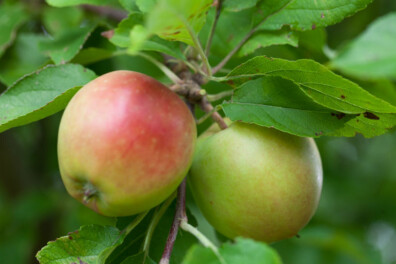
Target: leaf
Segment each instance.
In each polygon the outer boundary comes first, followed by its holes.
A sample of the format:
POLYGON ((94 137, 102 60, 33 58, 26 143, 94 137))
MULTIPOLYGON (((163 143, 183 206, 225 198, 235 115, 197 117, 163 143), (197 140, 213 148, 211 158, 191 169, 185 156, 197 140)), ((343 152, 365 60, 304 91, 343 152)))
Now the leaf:
POLYGON ((252 36, 242 47, 238 53, 239 56, 245 56, 254 52, 257 48, 262 48, 274 45, 282 45, 287 44, 296 47, 298 46, 298 35, 293 32, 289 30, 281 30, 277 31, 261 31, 252 36))
POLYGON ((174 41, 181 41, 190 45, 195 46, 194 42, 190 34, 189 30, 193 31, 195 35, 198 34, 205 22, 206 12, 212 4, 213 0, 192 0, 188 1, 182 0, 159 0, 155 6, 148 14, 146 24, 148 32, 152 34, 156 34, 164 39, 174 41))
POLYGON ((46 0, 47 3, 52 6, 59 7, 73 6, 82 4, 101 5, 106 5, 112 2, 114 0, 46 0))
POLYGON ((250 8, 255 6, 259 0, 246 0, 242 1, 238 0, 224 0, 222 4, 224 10, 232 12, 238 12, 242 10, 250 8))
POLYGON ((299 32, 298 37, 299 41, 298 45, 299 47, 303 47, 314 53, 323 53, 323 48, 325 47, 327 40, 326 30, 323 28, 318 28, 314 30, 299 32))
POLYGON ((219 264, 223 263, 232 264, 239 264, 243 263, 256 264, 281 264, 282 262, 279 256, 275 250, 263 243, 254 241, 254 240, 242 238, 236 238, 235 243, 225 243, 219 250, 221 256, 222 256, 225 261, 221 262, 211 249, 206 248, 200 245, 193 246, 188 252, 182 263, 183 264, 219 264))
POLYGON ((16 37, 16 31, 20 25, 26 21, 28 17, 26 13, 20 5, 14 5, 2 4, 0 7, 0 14, 7 14, 0 17, 0 57, 5 50, 16 37))
MULTIPOLYGON (((221 14, 217 23, 216 29, 214 34, 210 51, 211 55, 217 56, 220 58, 225 57, 230 51, 234 49, 237 44, 246 36, 253 26, 252 21, 252 17, 253 13, 251 9, 247 9, 240 12, 228 12, 224 10, 221 14)), ((207 43, 207 36, 209 35, 215 14, 213 11, 209 17, 208 15, 208 21, 200 34, 202 43, 207 43)))
MULTIPOLYGON (((345 127, 339 131, 336 131, 330 135, 339 136, 355 136, 357 132, 369 138, 381 135, 391 131, 396 125, 396 116, 393 114, 381 114, 377 113, 375 114, 378 119, 370 119, 367 113, 366 114, 360 115, 353 119, 347 122, 345 127), (382 122, 378 122, 379 119, 382 122)), ((378 97, 395 105, 396 105, 396 88, 391 81, 387 80, 380 80, 382 81, 370 82, 366 83, 362 82, 363 87, 371 93, 378 97)))
MULTIPOLYGON (((254 13, 254 9, 247 9, 237 13, 231 12, 223 11, 218 21, 211 48, 211 54, 220 57, 224 57, 239 44, 244 37, 253 29, 252 17, 254 13)), ((298 37, 296 33, 287 29, 283 29, 279 31, 260 30, 257 32, 244 44, 236 55, 242 57, 252 53, 257 49, 274 45, 279 45, 288 44, 296 47, 298 43, 298 37)), ((209 33, 210 28, 206 25, 202 32, 204 36, 201 37, 203 44, 207 41, 205 38, 209 33)), ((208 24, 213 24, 211 20, 208 24)), ((213 19, 211 15, 209 19, 213 19)))
POLYGON ((26 74, 30 73, 42 67, 50 61, 38 48, 38 44, 45 36, 29 33, 20 33, 16 39, 14 45, 6 51, 5 55, 1 58, 0 63, 0 80, 9 87, 12 84, 17 80, 26 74))
POLYGON ((136 4, 142 12, 146 13, 153 9, 155 5, 157 2, 157 0, 135 0, 136 2, 136 4))
MULTIPOLYGON (((152 218, 152 211, 126 236, 122 244, 116 248, 106 260, 106 264, 119 264, 121 263, 131 256, 138 255, 141 251, 141 247, 144 241, 147 230, 152 218)), ((125 229, 129 224, 135 220, 137 216, 130 216, 128 217, 121 217, 117 218, 117 229, 121 230, 125 229)))
POLYGON ((80 64, 85 65, 110 58, 119 54, 115 51, 110 50, 106 49, 91 47, 90 47, 80 51, 72 60, 72 63, 80 64))
MULTIPOLYGON (((125 239, 122 245, 115 249, 111 256, 107 259, 106 264, 118 264, 123 262, 127 258, 132 255, 136 255, 137 260, 140 255, 142 245, 147 232, 147 229, 152 219, 152 214, 150 214, 135 228, 131 232, 125 239)), ((150 260, 159 261, 162 255, 173 220, 176 207, 176 201, 174 201, 162 217, 154 232, 151 240, 149 254, 150 252, 150 260)), ((173 248, 171 257, 170 264, 180 264, 187 250, 196 242, 196 238, 180 229, 173 248)), ((117 226, 120 230, 124 228, 132 221, 133 217, 124 217, 122 218, 118 218, 117 226)), ((190 222, 194 223, 194 217, 187 210, 188 217, 190 222)))
POLYGON ((55 35, 56 33, 65 31, 72 28, 79 27, 84 18, 84 13, 82 9, 77 7, 69 7, 59 8, 51 7, 47 7, 43 10, 42 17, 43 25, 48 32, 55 35))
POLYGON ((4 52, 7 48, 14 40, 16 36, 16 32, 19 27, 28 19, 28 15, 26 13, 20 5, 12 5, 0 4, 0 14, 7 14, 0 16, 0 58, 4 52))
POLYGON ((396 125, 396 116, 393 114, 376 114, 371 117, 367 114, 363 114, 349 121, 345 125, 345 127, 339 130, 329 133, 329 136, 343 136, 350 137, 354 136, 359 133, 368 138, 370 138, 384 134, 390 132, 396 125), (378 122, 379 119, 382 122, 378 122))
POLYGON ((134 26, 143 24, 143 16, 142 14, 137 12, 132 12, 134 13, 129 14, 127 18, 123 19, 114 30, 114 35, 110 38, 110 42, 111 42, 115 45, 126 48, 130 45, 131 41, 130 36, 130 32, 134 26))
POLYGON ((56 35, 54 39, 46 39, 42 40, 39 44, 40 49, 48 54, 51 58, 55 64, 63 64, 70 61, 82 48, 84 43, 95 29, 96 25, 89 25, 84 27, 73 28, 60 32, 60 34, 56 35))
POLYGON ((136 255, 132 256, 131 256, 125 259, 121 264, 156 264, 149 256, 145 257, 145 255, 143 252, 136 255))
POLYGON ((136 0, 119 0, 120 3, 123 8, 129 12, 139 12, 139 9, 136 3, 136 0))
POLYGON ((226 102, 222 104, 225 115, 234 121, 239 120, 245 122, 267 127, 273 127, 284 132, 300 136, 311 137, 317 137, 322 135, 326 135, 342 128, 346 122, 353 117, 342 114, 338 114, 314 102, 300 90, 299 86, 288 80, 277 77, 266 76, 258 79, 247 82, 237 89, 236 89, 231 102, 226 102))
POLYGON ((149 36, 150 35, 146 28, 144 26, 140 25, 135 25, 130 32, 129 37, 130 35, 130 44, 128 47, 128 53, 133 54, 133 55, 138 53, 139 50, 142 50, 142 47, 145 42, 149 36))
POLYGON ((387 102, 372 95, 356 84, 340 76, 335 74, 322 65, 311 60, 304 60, 291 61, 260 56, 256 57, 237 67, 226 77, 229 79, 236 79, 235 83, 242 83, 250 78, 266 75, 273 76, 279 76, 283 78, 288 79, 298 84, 304 92, 316 102, 328 108, 347 114, 358 114, 367 112, 388 113, 396 113, 396 107, 387 102))
POLYGON ((345 48, 341 50, 331 63, 332 66, 349 75, 364 79, 371 78, 391 78, 396 80, 396 51, 395 47, 396 39, 396 27, 390 25, 396 25, 396 11, 379 18, 370 25, 367 30, 354 40, 345 48))
POLYGON ((325 0, 263 0, 259 5, 259 11, 255 19, 259 23, 265 20, 261 25, 259 29, 264 29, 275 30, 280 29, 287 24, 292 30, 301 30, 301 31, 314 29, 318 27, 324 27, 341 22, 344 18, 352 15, 360 10, 364 9, 373 0, 335 0, 331 1, 325 0))
POLYGON ((185 60, 184 56, 180 49, 180 42, 175 42, 167 41, 156 36, 151 37, 150 39, 146 39, 145 32, 143 38, 143 42, 139 44, 134 43, 134 41, 139 41, 139 37, 131 36, 131 29, 138 25, 143 25, 143 16, 139 13, 131 13, 129 16, 119 23, 118 27, 115 29, 114 34, 110 39, 113 44, 122 47, 127 48, 131 47, 131 45, 136 47, 136 50, 151 51, 155 51, 167 54, 180 59, 185 60))
POLYGON ((66 236, 59 238, 55 242, 50 242, 43 248, 39 251, 36 257, 41 264, 60 264, 81 263, 91 264, 96 263, 104 263, 106 259, 115 247, 121 244, 125 236, 116 228, 111 226, 87 225, 82 227, 78 230, 66 236))
POLYGON ((60 66, 49 66, 39 71, 26 76, 10 87, 0 95, 0 133, 10 128, 27 124, 44 118, 64 109, 71 98, 78 91, 78 87, 85 85, 86 83, 95 78, 95 74, 91 71, 84 68, 81 65, 68 64, 60 66))
POLYGON ((167 54, 172 56, 175 58, 180 59, 185 61, 186 59, 184 55, 181 50, 180 45, 182 43, 174 41, 172 42, 160 38, 156 36, 155 36, 150 39, 146 41, 145 42, 142 46, 142 50, 150 51, 154 51, 167 54))

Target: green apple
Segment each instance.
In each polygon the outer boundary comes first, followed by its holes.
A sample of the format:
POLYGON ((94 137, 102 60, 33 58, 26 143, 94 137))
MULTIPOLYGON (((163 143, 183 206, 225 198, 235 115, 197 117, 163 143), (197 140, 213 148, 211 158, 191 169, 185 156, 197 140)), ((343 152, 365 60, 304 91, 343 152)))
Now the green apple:
POLYGON ((195 120, 184 102, 164 85, 150 77, 140 73, 129 71, 116 71, 101 76, 84 86, 72 99, 64 112, 59 129, 58 146, 58 156, 61 175, 67 191, 75 198, 97 212, 107 216, 126 216, 145 211, 159 204, 175 191, 190 167, 195 147, 196 135, 195 120))
POLYGON ((243 236, 266 242, 273 242, 295 236, 310 220, 317 208, 321 192, 322 182, 322 167, 319 152, 313 139, 299 137, 284 133, 277 130, 239 122, 231 123, 230 128, 220 131, 212 128, 199 137, 189 179, 189 184, 196 202, 204 215, 217 231, 229 238, 243 236))

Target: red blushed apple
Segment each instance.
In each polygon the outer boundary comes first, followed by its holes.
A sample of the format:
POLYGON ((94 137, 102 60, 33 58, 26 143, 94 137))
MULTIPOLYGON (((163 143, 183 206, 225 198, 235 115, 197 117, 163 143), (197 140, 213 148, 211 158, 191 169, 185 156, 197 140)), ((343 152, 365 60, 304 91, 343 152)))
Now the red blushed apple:
POLYGON ((58 156, 61 175, 67 190, 72 196, 97 212, 107 216, 126 216, 149 210, 163 201, 175 190, 186 174, 191 164, 196 140, 196 128, 194 119, 188 108, 182 100, 161 83, 143 74, 129 71, 116 71, 101 76, 84 86, 71 100, 64 113, 60 125, 58 143, 58 156))

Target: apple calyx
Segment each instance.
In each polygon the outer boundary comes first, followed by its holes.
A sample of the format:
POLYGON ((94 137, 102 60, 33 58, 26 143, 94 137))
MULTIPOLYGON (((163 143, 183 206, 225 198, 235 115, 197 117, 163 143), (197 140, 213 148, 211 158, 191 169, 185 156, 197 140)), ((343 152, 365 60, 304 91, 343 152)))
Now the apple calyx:
POLYGON ((83 202, 88 204, 91 199, 99 196, 99 192, 98 190, 91 182, 87 181, 84 185, 83 190, 83 202))

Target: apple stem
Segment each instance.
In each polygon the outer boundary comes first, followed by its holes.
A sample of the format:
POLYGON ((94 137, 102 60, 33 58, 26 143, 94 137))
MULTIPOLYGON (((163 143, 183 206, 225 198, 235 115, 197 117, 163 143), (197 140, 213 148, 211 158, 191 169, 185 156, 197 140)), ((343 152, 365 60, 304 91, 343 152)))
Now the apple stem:
POLYGON ((211 102, 217 101, 233 95, 234 94, 234 90, 229 90, 215 94, 207 94, 208 101, 211 102))
POLYGON ((191 225, 186 221, 182 220, 180 224, 180 227, 187 232, 188 232, 198 239, 199 242, 204 246, 212 250, 214 254, 218 257, 219 260, 222 264, 226 262, 225 261, 220 254, 218 248, 203 234, 195 227, 191 225))
MULTIPOLYGON (((169 264, 170 257, 173 250, 174 243, 175 243, 179 227, 182 221, 189 221, 186 212, 186 178, 184 178, 182 182, 179 186, 177 192, 177 197, 176 212, 172 224, 171 228, 169 232, 165 247, 159 264, 169 264)), ((185 99, 185 102, 194 117, 195 115, 195 109, 194 104, 185 99)))
MULTIPOLYGON (((175 71, 177 75, 181 77, 183 81, 176 83, 171 88, 172 90, 180 95, 184 96, 186 104, 190 110, 193 116, 195 116, 195 104, 197 104, 207 113, 211 113, 213 120, 217 122, 222 129, 227 129, 227 125, 219 113, 216 112, 213 106, 206 97, 206 91, 199 87, 206 82, 200 75, 192 75, 192 73, 188 70, 183 69, 180 71, 175 71)), ((188 224, 188 218, 186 212, 186 177, 178 187, 178 192, 176 208, 176 212, 168 236, 164 250, 159 264, 169 264, 170 259, 179 229, 182 223, 188 224)), ((169 61, 171 57, 165 55, 165 64, 169 65, 172 70, 176 70, 175 64, 173 67, 169 61)), ((224 262, 220 260, 222 264, 224 262)))
POLYGON ((181 81, 181 79, 172 71, 168 67, 146 53, 140 52, 136 54, 149 61, 159 68, 173 83, 180 83, 181 81))
POLYGON ((222 130, 227 129, 228 127, 228 126, 220 114, 216 111, 215 110, 213 106, 208 100, 206 96, 204 96, 201 101, 200 104, 201 109, 206 113, 212 113, 211 116, 213 120, 217 123, 222 130))
POLYGON ((167 240, 163 254, 159 263, 160 264, 169 264, 170 257, 173 249, 174 243, 175 243, 179 228, 181 222, 184 221, 188 221, 188 220, 185 209, 185 205, 186 183, 186 179, 184 179, 178 188, 178 193, 177 200, 176 211, 171 228, 169 232, 167 240))
MULTIPOLYGON (((207 94, 205 90, 201 88, 199 83, 198 83, 190 77, 185 80, 181 83, 175 84, 170 87, 171 90, 180 95, 185 97, 187 102, 199 105, 202 110, 206 113, 206 116, 211 116, 214 121, 218 124, 221 129, 225 129, 229 127, 228 126, 221 115, 217 111, 217 110, 210 102, 207 94)), ((230 95, 230 91, 227 91, 227 94, 221 94, 221 96, 230 95)), ((191 111, 191 106, 190 109, 191 111)))
POLYGON ((219 107, 217 106, 215 107, 214 107, 212 111, 209 112, 204 114, 203 116, 196 120, 196 124, 199 125, 206 121, 209 117, 211 117, 213 113, 217 111, 219 107))

